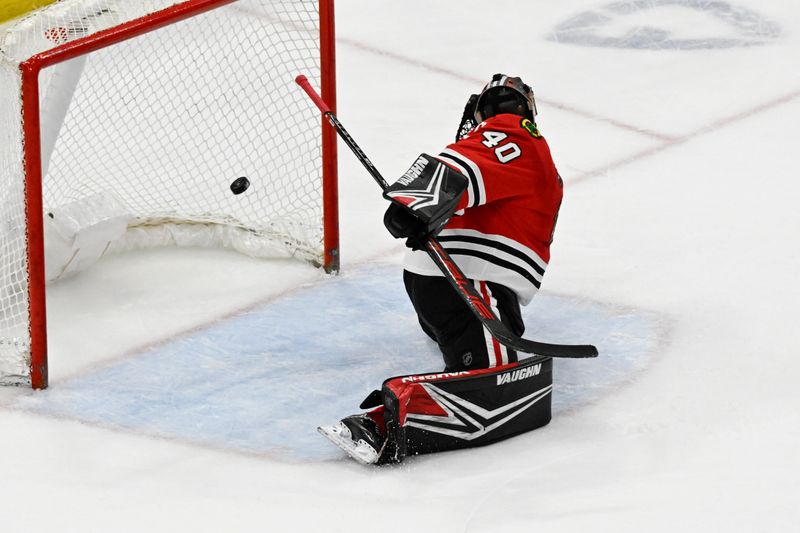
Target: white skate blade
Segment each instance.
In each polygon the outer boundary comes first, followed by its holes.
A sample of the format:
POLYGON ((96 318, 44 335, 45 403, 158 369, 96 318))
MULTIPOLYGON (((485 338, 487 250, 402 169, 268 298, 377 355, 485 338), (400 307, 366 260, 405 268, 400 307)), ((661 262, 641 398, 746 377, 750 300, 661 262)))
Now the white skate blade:
POLYGON ((376 463, 378 459, 378 453, 374 448, 362 440, 355 442, 352 440, 350 430, 341 422, 334 425, 317 427, 318 431, 331 442, 342 450, 359 463, 367 465, 376 463))

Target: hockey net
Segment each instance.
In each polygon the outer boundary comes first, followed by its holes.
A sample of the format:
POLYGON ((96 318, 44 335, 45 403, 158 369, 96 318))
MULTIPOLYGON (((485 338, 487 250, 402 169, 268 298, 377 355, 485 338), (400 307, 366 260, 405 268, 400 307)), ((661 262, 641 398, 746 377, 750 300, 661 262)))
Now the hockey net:
POLYGON ((228 247, 256 257, 294 256, 331 270, 338 268, 335 202, 335 148, 312 103, 293 85, 294 76, 303 72, 333 100, 332 0, 138 0, 63 0, 0 26, 0 326, 0 383, 30 383, 38 389, 47 385, 44 282, 73 273, 107 253, 134 248, 163 245, 228 247), (229 184, 242 175, 253 183, 243 194, 233 195, 229 184))

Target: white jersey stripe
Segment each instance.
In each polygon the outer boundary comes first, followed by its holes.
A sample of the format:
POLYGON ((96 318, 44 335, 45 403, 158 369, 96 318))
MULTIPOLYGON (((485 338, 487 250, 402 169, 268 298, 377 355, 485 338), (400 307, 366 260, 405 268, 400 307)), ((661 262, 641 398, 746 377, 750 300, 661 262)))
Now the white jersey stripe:
POLYGON ((515 250, 528 258, 530 262, 538 266, 540 271, 546 270, 548 263, 543 260, 534 250, 512 239, 500 235, 483 233, 476 230, 466 229, 444 229, 439 234, 440 237, 451 237, 455 238, 461 236, 480 239, 496 243, 502 247, 515 250))
POLYGON ((470 172, 466 171, 468 169, 474 177, 474 184, 471 179, 470 185, 476 187, 473 203, 467 207, 473 207, 485 204, 487 200, 484 180, 480 168, 472 161, 458 152, 449 148, 443 149, 440 155, 446 158, 447 161, 453 162, 465 169, 465 175, 470 176, 470 172))
MULTIPOLYGON (((501 284, 513 290, 517 295, 521 305, 527 305, 537 292, 547 265, 533 250, 512 239, 498 235, 485 234, 476 230, 462 229, 445 229, 439 235, 442 246, 452 254, 453 258, 468 278, 475 280, 486 280, 501 284)), ((406 270, 422 275, 441 276, 441 272, 425 251, 408 250, 404 263, 406 270)))
MULTIPOLYGON (((516 293, 521 305, 527 305, 533 298, 539 288, 517 272, 502 267, 477 257, 459 254, 452 257, 468 279, 478 280, 483 279, 506 286, 516 293)), ((420 250, 416 251, 408 250, 404 262, 404 268, 411 272, 426 276, 444 276, 425 251, 420 250)))
MULTIPOLYGON (((534 269, 526 262, 519 258, 495 248, 475 243, 465 241, 453 240, 449 238, 445 240, 440 240, 440 242, 445 249, 457 249, 462 251, 471 250, 485 254, 506 262, 511 263, 516 267, 525 271, 531 277, 541 284, 544 275, 534 269)), ((480 254, 473 254, 479 257, 480 254)))
MULTIPOLYGON (((471 178, 467 169, 455 160, 441 153, 438 158, 444 163, 456 168, 456 169, 469 179, 467 191, 468 200, 467 207, 471 207, 475 205, 476 199, 475 195, 476 191, 476 185, 471 178)), ((460 210, 460 211, 455 213, 458 215, 463 214, 464 210, 460 210)))

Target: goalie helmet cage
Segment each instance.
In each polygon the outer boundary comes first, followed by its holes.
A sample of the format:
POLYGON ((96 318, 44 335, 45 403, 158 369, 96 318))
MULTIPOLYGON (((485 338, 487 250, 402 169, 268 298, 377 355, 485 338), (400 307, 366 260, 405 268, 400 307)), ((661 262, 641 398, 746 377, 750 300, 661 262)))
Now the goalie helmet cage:
POLYGON ((123 238, 108 244, 106 252, 165 244, 227 246, 256 257, 296 256, 333 272, 338 270, 338 225, 335 130, 319 117, 312 103, 291 82, 299 72, 307 73, 330 103, 335 103, 334 0, 62 0, 0 26, 0 246, 0 384, 28 384, 37 389, 48 385, 45 294, 45 215, 52 219, 61 207, 75 204, 80 211, 98 204, 124 211, 127 228, 123 238), (230 183, 243 174, 254 184, 241 195, 231 194, 230 183))

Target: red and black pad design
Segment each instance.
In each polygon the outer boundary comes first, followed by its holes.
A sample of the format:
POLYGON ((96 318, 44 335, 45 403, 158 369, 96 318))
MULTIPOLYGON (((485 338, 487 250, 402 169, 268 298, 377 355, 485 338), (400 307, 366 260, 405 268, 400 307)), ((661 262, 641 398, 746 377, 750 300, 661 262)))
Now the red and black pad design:
POLYGON ((546 425, 551 420, 552 380, 552 359, 545 357, 532 357, 519 362, 493 368, 460 372, 403 376, 386 380, 381 391, 388 442, 382 462, 399 462, 406 456, 481 446, 505 439, 546 425))

